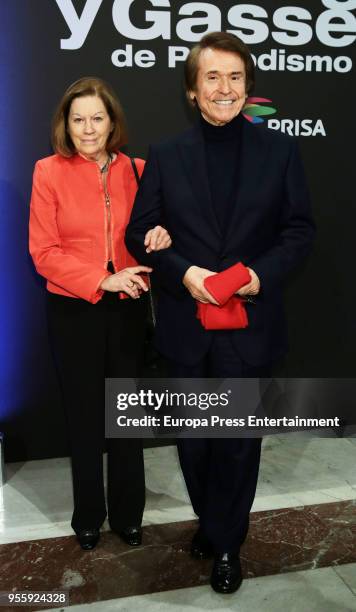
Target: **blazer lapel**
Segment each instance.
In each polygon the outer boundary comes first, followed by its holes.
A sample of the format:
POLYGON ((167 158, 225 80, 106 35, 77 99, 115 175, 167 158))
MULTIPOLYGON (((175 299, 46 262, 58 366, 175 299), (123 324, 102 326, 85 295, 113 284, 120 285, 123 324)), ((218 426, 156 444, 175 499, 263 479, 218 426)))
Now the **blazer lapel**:
POLYGON ((189 180, 195 200, 200 209, 199 211, 205 224, 204 230, 209 240, 221 241, 221 231, 216 216, 213 205, 210 191, 206 160, 205 148, 201 129, 196 125, 189 133, 185 141, 180 143, 179 147, 184 168, 189 180))
POLYGON ((236 202, 231 214, 230 222, 226 234, 224 244, 225 248, 228 247, 230 241, 236 239, 236 236, 241 218, 261 183, 261 179, 265 166, 266 155, 268 155, 269 147, 265 145, 259 134, 260 127, 252 126, 247 120, 243 119, 241 130, 241 145, 239 158, 240 162, 240 166, 238 172, 238 182, 236 196, 236 202))

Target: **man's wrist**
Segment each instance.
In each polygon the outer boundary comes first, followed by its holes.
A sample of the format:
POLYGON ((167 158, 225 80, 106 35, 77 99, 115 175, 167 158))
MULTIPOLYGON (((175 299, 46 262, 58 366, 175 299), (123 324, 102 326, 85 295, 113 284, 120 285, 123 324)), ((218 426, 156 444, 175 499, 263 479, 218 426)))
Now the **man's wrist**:
POLYGON ((186 283, 190 274, 192 270, 198 266, 192 265, 191 265, 186 271, 182 279, 183 284, 186 286, 186 283))

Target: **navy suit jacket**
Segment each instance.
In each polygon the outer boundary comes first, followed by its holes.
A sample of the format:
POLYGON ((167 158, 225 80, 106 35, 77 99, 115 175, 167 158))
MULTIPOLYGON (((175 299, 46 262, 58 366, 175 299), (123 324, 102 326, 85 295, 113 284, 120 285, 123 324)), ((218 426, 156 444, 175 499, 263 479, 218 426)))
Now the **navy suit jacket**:
POLYGON ((196 317, 196 303, 182 283, 182 279, 189 266, 195 265, 219 272, 239 261, 252 268, 260 278, 261 288, 255 304, 247 305, 249 324, 248 328, 229 331, 237 351, 247 363, 258 366, 267 364, 282 356, 287 349, 287 331, 282 299, 283 286, 289 275, 310 251, 315 231, 311 213, 309 196, 297 142, 294 138, 254 125, 242 119, 240 164, 235 204, 226 233, 221 234, 210 194, 202 130, 198 124, 169 141, 151 147, 126 233, 126 246, 140 263, 152 266, 160 284, 157 315, 156 342, 158 350, 167 357, 186 365, 192 365, 198 362, 209 348, 214 331, 206 331, 196 317), (169 249, 150 254, 145 252, 144 239, 146 231, 158 224, 163 225, 170 233, 173 243, 169 249))

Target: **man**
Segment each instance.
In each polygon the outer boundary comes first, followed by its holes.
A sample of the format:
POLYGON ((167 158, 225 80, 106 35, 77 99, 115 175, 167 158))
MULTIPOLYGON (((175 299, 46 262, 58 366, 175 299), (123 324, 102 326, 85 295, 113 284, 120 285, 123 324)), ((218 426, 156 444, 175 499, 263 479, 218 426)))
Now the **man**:
MULTIPOLYGON (((286 326, 282 303, 282 288, 290 273, 309 252, 314 234, 307 188, 296 141, 290 137, 252 125, 240 114, 254 84, 254 64, 247 47, 233 34, 217 32, 205 35, 191 51, 185 64, 185 81, 188 100, 200 111, 199 123, 182 134, 151 148, 126 235, 127 246, 139 262, 152 266, 161 283, 155 345, 168 358, 171 375, 177 377, 267 377, 272 363, 287 351, 286 326), (231 266, 240 261, 248 267, 251 280, 237 292, 256 303, 247 303, 248 326, 244 329, 206 330, 196 316, 197 302, 217 304, 204 286, 204 279, 231 266), (165 225, 173 241, 172 248, 155 253, 143 246, 146 230, 158 224, 165 225)), ((225 593, 236 591, 242 580, 239 551, 247 533, 249 512, 254 498, 258 475, 261 439, 185 439, 178 442, 180 461, 194 510, 199 518, 199 528, 192 541, 191 554, 199 558, 214 554, 211 584, 215 591, 225 593)))

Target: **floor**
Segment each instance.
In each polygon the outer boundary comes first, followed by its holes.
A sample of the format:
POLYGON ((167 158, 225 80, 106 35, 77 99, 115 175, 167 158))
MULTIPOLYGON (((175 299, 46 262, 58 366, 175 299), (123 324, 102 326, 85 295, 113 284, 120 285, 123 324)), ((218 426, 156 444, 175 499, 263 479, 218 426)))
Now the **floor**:
MULTIPOLYGON (((68 591, 71 609, 100 611, 153 610, 236 610, 243 612, 356 611, 356 439, 312 437, 304 432, 272 436, 264 438, 259 482, 251 517, 249 534, 241 553, 245 579, 238 593, 224 596, 214 593, 208 585, 211 561, 198 562, 189 557, 189 543, 196 526, 180 471, 175 446, 165 446, 145 450, 147 498, 143 546, 135 550, 127 546, 105 526, 98 546, 91 553, 80 550, 70 527, 72 498, 69 459, 55 459, 6 465, 7 481, 0 494, 0 591, 43 590, 64 589, 68 591)), ((42 607, 27 606, 27 610, 46 609, 42 607)))

